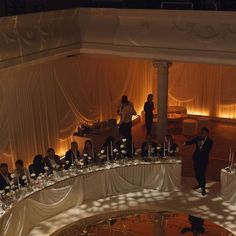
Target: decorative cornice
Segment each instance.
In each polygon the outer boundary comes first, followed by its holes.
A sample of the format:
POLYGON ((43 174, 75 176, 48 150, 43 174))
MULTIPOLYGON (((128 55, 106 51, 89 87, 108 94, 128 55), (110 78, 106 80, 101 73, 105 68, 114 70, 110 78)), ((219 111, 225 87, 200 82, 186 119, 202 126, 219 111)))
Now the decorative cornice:
POLYGON ((40 13, 10 17, 0 18, 0 68, 8 67, 19 64, 29 63, 49 57, 54 58, 68 55, 76 51, 76 53, 97 53, 117 55, 122 56, 161 60, 166 61, 176 61, 229 64, 236 65, 236 12, 217 12, 183 11, 141 10, 107 9, 71 9, 68 10, 40 13))

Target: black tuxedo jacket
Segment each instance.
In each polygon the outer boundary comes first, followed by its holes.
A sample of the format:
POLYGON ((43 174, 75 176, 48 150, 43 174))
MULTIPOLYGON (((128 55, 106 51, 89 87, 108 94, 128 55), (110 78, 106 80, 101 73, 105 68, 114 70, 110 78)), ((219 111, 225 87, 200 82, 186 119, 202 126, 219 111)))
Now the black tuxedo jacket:
POLYGON ((71 149, 67 151, 65 155, 65 161, 69 161, 69 164, 68 165, 66 164, 67 167, 70 167, 72 164, 72 158, 73 156, 73 161, 81 159, 80 158, 80 153, 81 152, 77 151, 77 155, 76 157, 71 149))
POLYGON ((198 136, 191 140, 186 142, 186 145, 190 145, 195 144, 196 147, 194 152, 193 155, 193 161, 200 164, 208 164, 209 157, 209 153, 211 152, 213 145, 213 140, 208 137, 206 139, 203 145, 201 147, 200 143, 202 139, 200 136, 198 136))
MULTIPOLYGON (((6 186, 9 186, 9 182, 8 184, 5 179, 2 175, 1 173, 0 175, 0 190, 4 190, 6 186)), ((10 173, 9 175, 8 173, 8 177, 11 182, 11 180, 10 173)))
MULTIPOLYGON (((44 166, 46 164, 47 167, 49 167, 49 172, 51 173, 53 169, 52 165, 47 155, 44 159, 44 166)), ((61 167, 62 167, 62 163, 59 156, 57 155, 55 155, 54 158, 55 163, 61 167)))

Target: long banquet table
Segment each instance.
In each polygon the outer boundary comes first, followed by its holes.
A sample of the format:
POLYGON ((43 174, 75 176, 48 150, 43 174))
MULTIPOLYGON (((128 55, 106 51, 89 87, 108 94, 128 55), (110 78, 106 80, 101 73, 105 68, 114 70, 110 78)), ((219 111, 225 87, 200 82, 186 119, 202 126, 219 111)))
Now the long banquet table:
POLYGON ((236 204, 236 171, 230 172, 224 169, 222 169, 221 172, 221 197, 226 201, 231 203, 236 204))
POLYGON ((47 186, 40 189, 36 189, 31 193, 14 203, 10 208, 3 212, 0 218, 0 235, 5 236, 22 236, 27 234, 30 230, 41 222, 83 202, 103 198, 109 196, 125 193, 139 191, 146 188, 166 192, 174 191, 178 190, 181 184, 181 160, 175 159, 161 160, 154 162, 145 162, 139 161, 127 162, 120 164, 114 164, 101 167, 94 167, 87 169, 64 173, 60 178, 57 174, 54 180, 47 181, 47 186))

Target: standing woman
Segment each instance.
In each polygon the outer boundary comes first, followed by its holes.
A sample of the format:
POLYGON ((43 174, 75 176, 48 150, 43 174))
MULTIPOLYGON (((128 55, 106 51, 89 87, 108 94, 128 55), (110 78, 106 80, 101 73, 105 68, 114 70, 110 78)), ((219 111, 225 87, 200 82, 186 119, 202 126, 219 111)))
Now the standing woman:
POLYGON ((153 94, 149 94, 147 98, 147 100, 144 105, 145 117, 145 121, 147 133, 147 136, 150 137, 151 135, 153 119, 153 113, 154 107, 153 98, 153 94))

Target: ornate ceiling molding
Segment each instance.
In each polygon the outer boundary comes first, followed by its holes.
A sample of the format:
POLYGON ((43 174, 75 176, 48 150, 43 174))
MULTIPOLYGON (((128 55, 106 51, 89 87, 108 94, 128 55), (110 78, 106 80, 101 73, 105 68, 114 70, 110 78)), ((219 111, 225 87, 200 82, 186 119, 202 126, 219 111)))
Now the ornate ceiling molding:
POLYGON ((72 9, 68 10, 40 13, 10 17, 0 18, 0 68, 1 68, 50 59, 78 53, 96 53, 117 55, 129 57, 136 57, 161 60, 210 63, 231 64, 236 66, 236 13, 232 12, 212 12, 190 11, 134 10, 114 9, 72 9))

